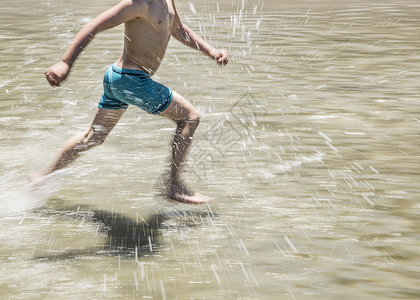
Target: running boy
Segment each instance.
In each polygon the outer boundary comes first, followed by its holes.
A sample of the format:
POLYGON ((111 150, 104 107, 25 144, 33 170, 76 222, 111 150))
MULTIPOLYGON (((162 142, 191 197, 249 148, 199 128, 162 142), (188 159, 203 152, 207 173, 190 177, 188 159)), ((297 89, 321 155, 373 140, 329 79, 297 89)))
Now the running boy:
POLYGON ((52 66, 45 72, 46 78, 51 86, 59 86, 67 77, 77 57, 97 33, 124 23, 125 27, 124 46, 122 53, 116 62, 106 71, 104 79, 104 91, 101 98, 92 123, 85 132, 75 135, 67 141, 57 157, 44 171, 33 177, 39 178, 66 166, 74 160, 82 152, 102 143, 119 120, 129 105, 134 105, 152 114, 158 114, 173 120, 177 125, 172 145, 170 176, 165 189, 165 196, 172 200, 193 204, 199 204, 208 202, 210 198, 197 194, 193 194, 181 183, 180 176, 181 165, 184 161, 194 133, 199 123, 200 117, 194 106, 178 93, 152 80, 151 76, 157 71, 166 51, 171 35, 184 44, 205 53, 222 65, 228 64, 228 57, 226 51, 214 48, 207 43, 181 21, 175 7, 174 0, 122 0, 119 4, 106 11, 84 26, 76 36, 73 42, 60 61, 52 66))

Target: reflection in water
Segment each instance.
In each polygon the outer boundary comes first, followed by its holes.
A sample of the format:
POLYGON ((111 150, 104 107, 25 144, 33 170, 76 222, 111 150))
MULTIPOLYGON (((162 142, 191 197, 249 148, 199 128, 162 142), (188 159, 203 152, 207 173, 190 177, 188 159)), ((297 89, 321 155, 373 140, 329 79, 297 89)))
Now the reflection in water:
POLYGON ((97 210, 84 210, 85 208, 79 206, 75 210, 55 211, 49 212, 49 214, 60 214, 77 218, 83 218, 85 222, 97 223, 98 229, 106 238, 106 240, 101 248, 76 250, 52 255, 42 256, 34 256, 34 259, 60 260, 77 258, 82 256, 101 255, 124 257, 136 257, 136 260, 143 255, 158 252, 161 246, 160 241, 160 230, 165 227, 164 222, 170 219, 176 220, 178 226, 185 226, 192 227, 197 226, 200 219, 211 216, 207 213, 196 211, 178 211, 174 209, 148 216, 139 220, 134 220, 121 214, 107 211, 97 210))

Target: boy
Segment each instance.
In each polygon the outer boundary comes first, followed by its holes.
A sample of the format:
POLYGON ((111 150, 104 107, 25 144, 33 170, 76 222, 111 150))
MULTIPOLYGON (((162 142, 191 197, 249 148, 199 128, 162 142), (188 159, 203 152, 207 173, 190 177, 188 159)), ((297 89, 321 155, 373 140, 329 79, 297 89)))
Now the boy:
POLYGON ((168 199, 191 204, 200 204, 208 202, 211 198, 189 192, 180 179, 180 172, 181 166, 184 161, 194 133, 199 123, 200 116, 192 104, 176 92, 152 80, 151 76, 156 72, 164 56, 169 40, 171 36, 188 46, 192 47, 210 56, 223 66, 228 63, 227 51, 214 48, 201 39, 195 32, 181 22, 175 7, 174 0, 122 0, 119 4, 101 14, 92 21, 85 25, 76 36, 73 43, 65 53, 61 61, 51 66, 45 73, 46 78, 51 86, 59 86, 67 77, 75 60, 97 33, 124 23, 125 27, 124 47, 122 53, 114 65, 107 70, 104 79, 104 91, 92 123, 86 131, 71 138, 67 141, 57 157, 46 169, 32 178, 39 178, 66 166, 74 160, 82 152, 102 143, 121 117, 128 105, 134 105, 152 114, 158 114, 173 120, 177 125, 173 141, 170 174, 165 190, 165 195, 168 199))

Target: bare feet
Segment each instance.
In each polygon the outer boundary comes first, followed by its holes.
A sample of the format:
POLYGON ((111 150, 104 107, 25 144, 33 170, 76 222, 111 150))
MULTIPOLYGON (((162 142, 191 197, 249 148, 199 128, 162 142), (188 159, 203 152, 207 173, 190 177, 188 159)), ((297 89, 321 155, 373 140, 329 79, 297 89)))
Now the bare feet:
POLYGON ((180 180, 174 179, 168 182, 168 185, 165 191, 165 195, 168 200, 170 200, 188 204, 196 204, 194 205, 209 203, 213 198, 197 193, 192 193, 180 180))
POLYGON ((174 194, 167 194, 166 197, 170 200, 188 204, 196 204, 194 205, 204 204, 209 202, 212 201, 212 198, 207 196, 196 193, 193 195, 188 195, 176 193, 174 194))
POLYGON ((35 186, 33 187, 38 187, 42 186, 45 182, 46 177, 44 176, 40 173, 32 173, 28 175, 30 181, 30 185, 35 186))

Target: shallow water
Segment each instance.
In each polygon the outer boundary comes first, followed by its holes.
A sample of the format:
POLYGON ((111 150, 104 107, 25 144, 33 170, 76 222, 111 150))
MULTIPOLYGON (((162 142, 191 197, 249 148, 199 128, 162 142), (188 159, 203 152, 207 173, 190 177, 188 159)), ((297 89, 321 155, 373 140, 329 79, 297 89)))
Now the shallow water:
POLYGON ((190 99, 201 113, 202 118, 186 168, 186 179, 194 189, 216 198, 209 206, 193 207, 165 202, 156 195, 160 176, 167 167, 169 144, 174 128, 170 121, 130 108, 104 144, 88 152, 64 172, 51 177, 46 190, 33 194, 27 184, 27 174, 45 166, 68 136, 87 128, 100 96, 103 72, 116 59, 121 48, 121 27, 100 34, 78 60, 69 78, 60 89, 49 88, 42 72, 60 57, 80 26, 115 1, 66 1, 42 2, 6 0, 1 12, 0 77, 0 207, 3 213, 0 219, 0 298, 56 298, 261 299, 414 299, 420 298, 419 277, 419 144, 419 45, 418 41, 420 5, 415 1, 354 1, 350 3, 300 0, 291 4, 278 1, 178 1, 178 9, 184 21, 214 45, 227 48, 232 56, 229 65, 222 69, 205 57, 172 40, 157 78, 190 99))

